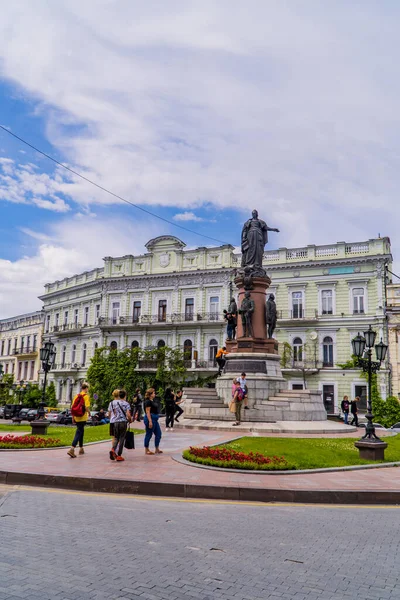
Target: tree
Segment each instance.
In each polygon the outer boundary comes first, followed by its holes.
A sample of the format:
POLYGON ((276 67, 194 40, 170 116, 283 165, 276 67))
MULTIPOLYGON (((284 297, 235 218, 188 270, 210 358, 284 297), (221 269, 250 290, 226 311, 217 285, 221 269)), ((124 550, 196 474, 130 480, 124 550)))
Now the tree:
POLYGON ((45 396, 46 406, 51 407, 56 407, 57 405, 56 391, 55 386, 53 380, 46 388, 45 396))
POLYGON ((9 402, 10 396, 10 390, 12 390, 12 385, 14 380, 14 376, 11 374, 3 374, 0 384, 0 405, 3 405, 9 402))

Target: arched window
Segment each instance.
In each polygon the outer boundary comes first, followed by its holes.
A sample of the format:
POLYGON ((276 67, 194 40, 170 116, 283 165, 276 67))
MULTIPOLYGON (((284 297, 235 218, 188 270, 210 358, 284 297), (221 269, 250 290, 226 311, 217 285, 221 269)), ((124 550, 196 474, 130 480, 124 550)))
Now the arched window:
POLYGON ((97 350, 98 348, 98 342, 95 342, 94 345, 94 350, 97 350))
POLYGON ((164 345, 166 345, 164 340, 162 339, 160 339, 157 344, 157 348, 162 348, 166 346, 164 345))
POLYGON ((86 362, 87 354, 87 345, 85 342, 82 347, 82 366, 85 366, 86 362))
POLYGON ((333 354, 333 340, 330 336, 326 336, 323 340, 323 366, 326 367, 331 367, 334 365, 333 354))
POLYGON ((61 367, 65 367, 66 357, 66 347, 65 344, 62 348, 61 359, 61 367))
POLYGON ((215 360, 218 349, 218 341, 215 339, 211 339, 209 342, 209 361, 212 361, 215 365, 215 360))
POLYGON ((187 361, 191 361, 192 359, 192 355, 193 345, 191 340, 190 339, 186 339, 184 342, 184 347, 183 345, 184 353, 184 360, 187 361))
POLYGON ((75 343, 72 347, 71 356, 71 362, 72 364, 76 363, 76 345, 75 343))
POLYGON ((110 344, 110 350, 117 350, 118 346, 117 342, 116 341, 112 341, 110 344))
POLYGON ((293 339, 293 361, 295 362, 299 362, 303 361, 303 342, 301 338, 297 337, 293 339))
POLYGON ((134 340, 131 345, 131 347, 132 349, 137 348, 139 348, 139 342, 136 340, 134 340))

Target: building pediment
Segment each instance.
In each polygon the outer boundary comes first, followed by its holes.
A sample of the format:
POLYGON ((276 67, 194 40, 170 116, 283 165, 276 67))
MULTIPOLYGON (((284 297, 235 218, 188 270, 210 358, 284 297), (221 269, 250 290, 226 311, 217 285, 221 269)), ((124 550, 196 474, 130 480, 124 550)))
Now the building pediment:
POLYGON ((159 236, 148 241, 144 246, 150 251, 168 249, 182 249, 187 246, 185 243, 175 236, 170 236, 167 235, 163 236, 159 236))

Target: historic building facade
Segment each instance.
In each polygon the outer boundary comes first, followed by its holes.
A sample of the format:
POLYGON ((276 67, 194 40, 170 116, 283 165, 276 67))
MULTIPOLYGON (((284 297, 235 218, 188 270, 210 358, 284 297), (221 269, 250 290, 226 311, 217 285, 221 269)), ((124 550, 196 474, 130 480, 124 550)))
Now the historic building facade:
POLYGON ((388 349, 391 372, 391 393, 400 399, 400 284, 389 284, 387 287, 387 305, 388 327, 388 339, 389 349, 388 349))
MULTIPOLYGON (((68 402, 85 377, 95 348, 106 345, 121 349, 134 346, 144 347, 165 345, 184 348, 192 360, 189 371, 207 373, 213 372, 215 352, 225 341, 225 326, 222 310, 227 308, 232 291, 235 269, 240 266, 240 257, 231 245, 186 250, 183 242, 174 236, 161 236, 146 243, 147 252, 141 256, 105 257, 104 267, 46 285, 42 300, 44 304, 44 337, 55 342, 57 350, 56 366, 49 376, 55 381, 59 401, 68 402)), ((264 264, 272 280, 271 292, 275 294, 279 318, 275 334, 282 349, 290 349, 283 371, 291 387, 307 386, 321 389, 329 412, 337 412, 343 394, 366 396, 366 385, 358 370, 343 370, 338 366, 351 358, 351 339, 371 323, 387 341, 385 267, 391 263, 390 242, 387 237, 359 243, 341 243, 264 252, 264 264)), ((388 371, 379 373, 382 396, 388 393, 388 371)))
POLYGON ((14 381, 21 381, 28 382, 32 384, 39 382, 40 359, 39 355, 39 351, 42 339, 43 327, 43 311, 32 312, 7 319, 0 320, 0 363, 3 367, 3 373, 14 374, 14 381))

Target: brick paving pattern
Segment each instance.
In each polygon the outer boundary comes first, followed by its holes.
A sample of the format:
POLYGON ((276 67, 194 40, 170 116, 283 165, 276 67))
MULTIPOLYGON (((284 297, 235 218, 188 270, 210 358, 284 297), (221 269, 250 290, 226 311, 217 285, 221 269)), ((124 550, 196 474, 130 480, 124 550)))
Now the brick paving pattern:
POLYGON ((0 489, 0 600, 266 600, 400 600, 399 549, 400 509, 319 507, 201 503, 153 500, 111 495, 96 495, 7 488, 0 489))

